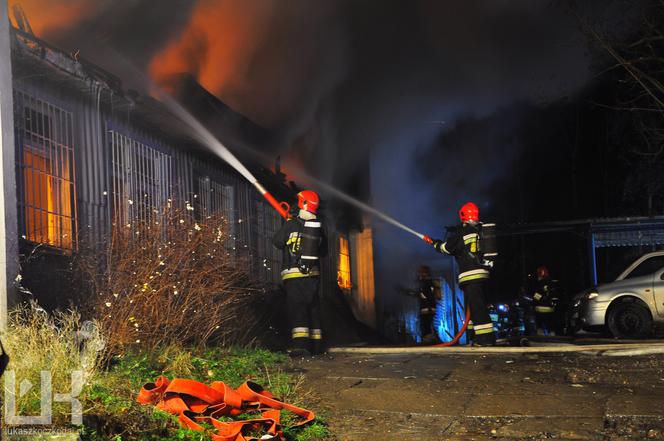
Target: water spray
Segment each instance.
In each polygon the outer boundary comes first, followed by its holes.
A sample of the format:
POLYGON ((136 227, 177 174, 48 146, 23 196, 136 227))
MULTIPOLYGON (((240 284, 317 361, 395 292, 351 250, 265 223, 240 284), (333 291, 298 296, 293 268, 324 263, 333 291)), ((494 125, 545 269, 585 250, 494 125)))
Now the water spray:
POLYGON ((155 88, 159 97, 165 105, 185 123, 191 128, 195 138, 237 171, 251 183, 279 214, 286 219, 289 217, 290 207, 288 203, 278 201, 264 188, 253 174, 231 153, 229 149, 225 146, 208 130, 189 112, 171 96, 160 88, 155 88))
POLYGON ((370 206, 327 184, 309 176, 305 176, 306 178, 315 182, 315 184, 336 197, 354 206, 379 218, 388 223, 413 235, 430 244, 433 244, 433 240, 427 235, 418 232, 400 222, 386 214, 370 206))
MULTIPOLYGON (((258 191, 279 214, 287 220, 289 216, 290 207, 288 203, 277 201, 260 183, 257 179, 235 156, 225 145, 221 142, 197 119, 168 93, 156 84, 122 55, 109 48, 117 60, 134 73, 135 77, 143 80, 148 90, 152 90, 173 113, 189 126, 192 132, 192 136, 232 167, 253 185, 258 191)), ((296 175, 312 181, 318 186, 338 198, 366 212, 371 214, 400 229, 414 235, 429 244, 433 244, 433 240, 428 236, 418 232, 384 213, 313 177, 301 172, 296 175)), ((265 154, 249 148, 244 149, 256 156, 265 158, 265 154)))
MULTIPOLYGON (((169 109, 191 128, 195 137, 248 180, 282 217, 287 218, 290 208, 286 202, 279 202, 260 184, 255 176, 207 129, 188 111, 169 94, 157 88, 160 98, 169 109)), ((338 198, 390 224, 415 236, 429 244, 433 244, 433 240, 428 236, 416 231, 384 213, 315 178, 303 173, 297 173, 302 177, 312 181, 319 187, 338 198)), ((256 156, 266 156, 252 149, 247 149, 256 156)))

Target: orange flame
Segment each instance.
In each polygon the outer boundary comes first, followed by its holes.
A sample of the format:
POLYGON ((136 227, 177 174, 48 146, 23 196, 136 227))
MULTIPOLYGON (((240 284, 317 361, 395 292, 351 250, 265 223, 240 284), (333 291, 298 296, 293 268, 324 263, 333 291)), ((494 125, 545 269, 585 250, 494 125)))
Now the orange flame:
POLYGON ((92 15, 96 9, 95 2, 90 0, 8 0, 9 12, 9 16, 13 18, 12 12, 14 5, 18 5, 23 8, 34 33, 41 38, 45 38, 50 34, 70 26, 92 15))
POLYGON ((273 8, 270 4, 262 2, 229 1, 217 0, 200 0, 196 6, 185 29, 177 39, 172 41, 152 59, 149 70, 152 77, 156 82, 166 87, 172 75, 186 72, 192 74, 202 86, 217 96, 223 96, 225 103, 242 112, 242 103, 235 92, 247 88, 246 74, 249 70, 253 55, 266 30, 273 8))

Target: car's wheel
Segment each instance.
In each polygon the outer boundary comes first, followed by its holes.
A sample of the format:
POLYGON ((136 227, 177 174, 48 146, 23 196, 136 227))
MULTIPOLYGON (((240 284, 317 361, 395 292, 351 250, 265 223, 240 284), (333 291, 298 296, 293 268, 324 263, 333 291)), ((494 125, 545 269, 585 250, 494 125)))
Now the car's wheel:
POLYGON ((648 336, 652 330, 652 318, 650 312, 644 305, 633 299, 626 299, 614 305, 610 308, 607 319, 607 324, 610 331, 615 338, 642 338, 648 336))

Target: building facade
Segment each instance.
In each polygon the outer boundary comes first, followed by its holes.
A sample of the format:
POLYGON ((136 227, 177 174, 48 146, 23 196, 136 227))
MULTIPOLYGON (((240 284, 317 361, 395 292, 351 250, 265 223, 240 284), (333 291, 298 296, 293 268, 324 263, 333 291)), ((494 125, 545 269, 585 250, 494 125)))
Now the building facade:
MULTIPOLYGON (((234 255, 250 263, 250 271, 254 278, 271 287, 278 286, 281 254, 271 243, 271 237, 283 221, 271 206, 236 172, 188 137, 185 127, 155 100, 123 92, 119 80, 96 66, 69 55, 28 33, 15 29, 11 34, 17 192, 22 284, 47 307, 65 306, 75 288, 70 282, 71 259, 83 247, 102 247, 111 230, 113 221, 130 224, 134 220, 149 220, 171 201, 192 205, 201 216, 220 212, 228 221, 234 255)), ((375 324, 372 241, 369 227, 356 231, 338 231, 332 218, 326 221, 330 253, 323 263, 325 278, 322 282, 324 297, 344 292, 357 319, 371 326, 375 324)), ((254 169, 264 185, 280 198, 293 200, 296 186, 287 184, 281 175, 254 165, 254 169)), ((233 142, 247 142, 239 132, 233 142)))

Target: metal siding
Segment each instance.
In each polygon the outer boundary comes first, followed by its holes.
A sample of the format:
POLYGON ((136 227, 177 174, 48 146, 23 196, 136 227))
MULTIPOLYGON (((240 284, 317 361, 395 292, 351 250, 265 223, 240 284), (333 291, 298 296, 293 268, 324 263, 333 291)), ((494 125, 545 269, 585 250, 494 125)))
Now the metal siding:
POLYGON ((112 167, 114 220, 123 224, 130 224, 135 221, 150 222, 157 219, 161 216, 162 208, 171 201, 172 179, 172 167, 171 156, 115 130, 108 130, 111 139, 109 147, 112 152, 113 160, 112 167))

